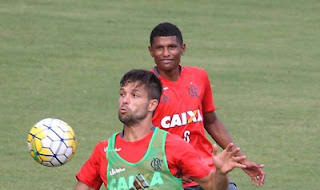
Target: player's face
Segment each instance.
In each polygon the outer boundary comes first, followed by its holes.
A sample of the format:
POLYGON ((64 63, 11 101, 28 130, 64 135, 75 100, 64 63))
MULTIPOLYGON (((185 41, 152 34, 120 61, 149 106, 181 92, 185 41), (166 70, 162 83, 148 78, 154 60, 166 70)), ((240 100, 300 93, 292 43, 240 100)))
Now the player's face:
POLYGON ((160 71, 169 72, 176 69, 179 69, 179 65, 181 57, 184 53, 185 49, 185 44, 180 44, 177 39, 176 36, 168 36, 164 37, 160 36, 162 37, 157 37, 153 38, 153 42, 152 46, 149 46, 149 51, 151 55, 154 59, 155 63, 160 71))
POLYGON ((140 84, 141 83, 133 82, 129 82, 120 88, 119 104, 118 115, 119 119, 123 124, 127 125, 131 125, 136 124, 145 119, 150 111, 148 108, 149 108, 149 104, 150 100, 149 101, 148 93, 145 88, 145 86, 140 84))

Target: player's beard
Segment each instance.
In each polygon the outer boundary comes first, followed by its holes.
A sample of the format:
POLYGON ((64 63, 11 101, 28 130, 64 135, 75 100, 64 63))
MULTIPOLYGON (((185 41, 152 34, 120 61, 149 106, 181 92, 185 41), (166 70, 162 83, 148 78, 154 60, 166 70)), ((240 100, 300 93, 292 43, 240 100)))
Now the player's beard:
POLYGON ((122 113, 118 112, 118 117, 119 119, 124 125, 129 126, 130 126, 140 123, 140 121, 144 120, 147 116, 148 113, 146 108, 145 111, 142 113, 133 112, 132 110, 128 111, 127 114, 120 114, 122 113))

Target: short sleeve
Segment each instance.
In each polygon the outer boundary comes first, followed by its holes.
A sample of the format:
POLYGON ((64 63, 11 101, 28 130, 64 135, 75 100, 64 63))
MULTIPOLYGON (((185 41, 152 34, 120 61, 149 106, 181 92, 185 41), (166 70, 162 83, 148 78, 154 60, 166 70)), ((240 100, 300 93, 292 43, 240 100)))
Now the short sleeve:
POLYGON ((174 176, 179 177, 184 176, 188 176, 196 178, 202 178, 209 174, 211 170, 211 168, 203 163, 200 158, 199 155, 193 147, 192 145, 186 142, 180 137, 176 135, 168 133, 167 138, 166 137, 165 151, 167 156, 168 166, 170 171, 174 176))
POLYGON ((100 174, 101 166, 103 162, 102 158, 103 159, 105 159, 105 156, 104 147, 108 146, 106 140, 105 142, 101 142, 96 145, 93 152, 87 161, 84 163, 79 172, 76 176, 77 180, 82 182, 86 184, 88 186, 95 189, 99 189, 103 181, 101 178, 100 174))

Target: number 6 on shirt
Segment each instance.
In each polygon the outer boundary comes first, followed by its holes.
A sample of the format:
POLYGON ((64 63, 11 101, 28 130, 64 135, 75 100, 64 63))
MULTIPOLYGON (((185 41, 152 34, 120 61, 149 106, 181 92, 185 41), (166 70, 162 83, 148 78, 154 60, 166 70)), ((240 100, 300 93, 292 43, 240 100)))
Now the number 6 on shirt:
POLYGON ((189 132, 188 130, 184 132, 184 139, 188 144, 190 141, 190 130, 189 132))

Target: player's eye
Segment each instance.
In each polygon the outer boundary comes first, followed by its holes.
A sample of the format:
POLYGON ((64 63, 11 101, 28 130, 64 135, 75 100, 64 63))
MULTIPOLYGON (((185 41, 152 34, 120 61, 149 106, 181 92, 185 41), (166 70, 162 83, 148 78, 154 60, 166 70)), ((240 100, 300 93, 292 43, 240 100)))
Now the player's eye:
POLYGON ((171 50, 173 50, 177 48, 177 46, 175 45, 170 45, 169 48, 171 50))
POLYGON ((135 98, 139 97, 139 94, 137 93, 132 93, 132 96, 135 98))

